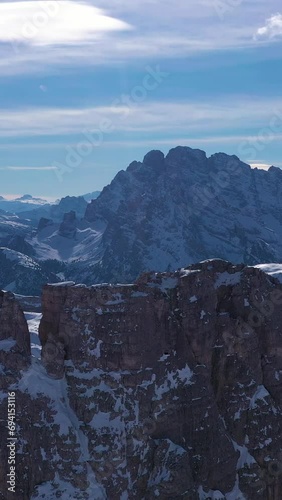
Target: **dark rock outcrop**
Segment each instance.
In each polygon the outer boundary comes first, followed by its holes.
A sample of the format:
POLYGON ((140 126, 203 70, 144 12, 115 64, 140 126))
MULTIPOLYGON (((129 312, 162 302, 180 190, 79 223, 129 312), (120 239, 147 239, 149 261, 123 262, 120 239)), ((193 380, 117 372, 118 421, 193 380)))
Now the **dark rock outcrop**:
POLYGON ((42 217, 41 217, 38 224, 37 231, 38 232, 42 231, 44 229, 49 226, 52 226, 54 224, 53 220, 48 218, 42 217))
POLYGON ((64 214, 63 222, 61 224, 59 230, 59 235, 60 235, 66 238, 70 238, 71 239, 75 237, 77 229, 76 222, 76 215, 75 211, 71 211, 69 212, 64 214))
POLYGON ((73 196, 66 196, 60 200, 59 204, 51 206, 50 212, 52 217, 58 218, 59 214, 62 218, 65 213, 72 211, 75 212, 78 218, 83 218, 88 203, 82 195, 77 197, 73 196))
MULTIPOLYGON (((13 388, 18 386, 19 381, 21 377, 22 370, 26 371, 30 367, 31 355, 30 337, 26 320, 19 304, 11 293, 0 291, 0 433, 1 437, 0 454, 0 498, 9 500, 16 497, 15 493, 9 491, 8 477, 7 475, 10 471, 10 467, 8 463, 9 455, 9 445, 13 443, 9 428, 16 438, 17 433, 14 428, 21 429, 27 438, 30 432, 27 430, 29 418, 28 413, 22 412, 22 408, 21 404, 25 397, 19 392, 18 394, 16 412, 12 415, 12 420, 8 420, 8 408, 13 412, 13 407, 8 407, 9 402, 8 398, 9 392, 13 392, 13 388)), ((22 498, 20 493, 17 498, 22 498)), ((17 493, 21 492, 19 487, 17 493)))
POLYGON ((3 382, 5 385, 5 377, 9 377, 17 373, 19 374, 20 370, 29 366, 31 353, 29 332, 25 318, 21 308, 18 302, 12 293, 0 291, 0 364, 2 365, 1 382, 1 389, 3 386, 3 382))

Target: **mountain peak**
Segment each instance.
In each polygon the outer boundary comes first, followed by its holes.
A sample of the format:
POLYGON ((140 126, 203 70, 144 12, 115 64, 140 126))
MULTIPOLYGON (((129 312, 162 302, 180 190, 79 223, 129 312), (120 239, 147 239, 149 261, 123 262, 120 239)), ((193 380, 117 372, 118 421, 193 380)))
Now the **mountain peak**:
POLYGON ((33 198, 31 195, 27 194, 23 195, 23 196, 16 199, 16 201, 32 200, 33 198))
POLYGON ((239 162, 242 161, 237 157, 239 156, 234 155, 230 155, 226 153, 222 152, 218 152, 211 155, 210 159, 211 158, 224 159, 233 159, 239 162))
POLYGON ((153 150, 149 152, 144 156, 143 163, 144 164, 151 167, 159 168, 163 168, 164 164, 164 153, 159 150, 153 150))
POLYGON ((170 150, 166 157, 166 161, 169 162, 176 162, 177 164, 189 161, 194 161, 202 163, 203 162, 207 160, 207 158, 206 153, 202 150, 198 149, 194 149, 187 146, 178 146, 170 150))
POLYGON ((281 175, 282 173, 282 172, 281 168, 273 166, 272 166, 268 169, 268 173, 269 172, 272 174, 281 175))

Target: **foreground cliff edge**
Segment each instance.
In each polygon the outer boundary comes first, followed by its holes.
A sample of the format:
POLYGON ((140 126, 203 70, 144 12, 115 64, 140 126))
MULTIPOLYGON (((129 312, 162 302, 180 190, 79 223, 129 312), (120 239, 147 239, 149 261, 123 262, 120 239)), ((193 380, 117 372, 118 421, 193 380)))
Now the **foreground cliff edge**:
POLYGON ((46 286, 43 291, 43 317, 39 328, 42 347, 42 360, 31 357, 29 333, 21 308, 12 294, 1 292, 0 297, 0 340, 1 388, 0 397, 1 441, 0 490, 3 498, 15 498, 14 493, 8 493, 7 400, 8 392, 15 392, 17 433, 16 498, 23 499, 147 499, 259 499, 280 500, 282 496, 282 413, 281 409, 282 351, 282 284, 259 269, 214 260, 200 263, 174 273, 147 273, 133 285, 99 285, 91 287, 69 283, 46 286))

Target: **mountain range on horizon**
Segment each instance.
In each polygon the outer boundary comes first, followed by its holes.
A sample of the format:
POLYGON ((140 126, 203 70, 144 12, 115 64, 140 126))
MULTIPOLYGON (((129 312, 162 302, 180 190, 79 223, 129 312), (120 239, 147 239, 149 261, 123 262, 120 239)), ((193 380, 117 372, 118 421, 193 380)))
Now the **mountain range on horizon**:
POLYGON ((38 294, 45 281, 74 280, 90 285, 101 282, 132 282, 144 271, 167 271, 212 258, 219 258, 238 263, 253 265, 282 262, 282 238, 281 189, 282 170, 271 166, 268 171, 252 168, 237 157, 218 152, 210 157, 202 150, 179 146, 169 151, 166 156, 160 151, 154 150, 145 155, 143 162, 133 161, 126 170, 120 171, 109 185, 105 187, 98 197, 89 203, 82 197, 67 197, 51 207, 39 207, 19 214, 27 220, 7 220, 7 215, 3 214, 2 227, 12 229, 8 237, 0 238, 0 255, 5 261, 5 276, 0 277, 2 287, 19 293, 38 294), (33 278, 25 277, 32 267, 33 278), (10 279, 12 273, 17 279, 10 279))
MULTIPOLYGON (((53 201, 49 201, 43 198, 37 196, 33 196, 29 194, 20 195, 20 196, 15 195, 14 197, 0 196, 0 209, 5 211, 17 214, 22 213, 26 216, 24 212, 28 212, 30 210, 35 210, 39 208, 43 208, 47 210, 51 207, 59 204, 63 200, 67 198, 83 198, 87 203, 98 197, 101 191, 95 191, 93 192, 78 196, 67 196, 53 201)), ((37 216, 36 211, 33 215, 37 216)))

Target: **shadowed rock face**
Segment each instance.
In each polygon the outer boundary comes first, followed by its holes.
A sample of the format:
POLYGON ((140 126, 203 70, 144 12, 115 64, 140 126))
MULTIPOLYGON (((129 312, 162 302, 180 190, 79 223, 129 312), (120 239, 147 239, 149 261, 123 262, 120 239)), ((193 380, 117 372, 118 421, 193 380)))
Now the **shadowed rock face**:
POLYGON ((4 382, 4 377, 15 375, 20 372, 20 370, 29 366, 30 362, 31 349, 30 346, 30 337, 26 321, 23 313, 19 304, 12 293, 0 291, 0 362, 3 367, 1 381, 4 382))
POLYGON ((89 287, 71 284, 45 286, 43 293, 43 316, 40 326, 40 336, 43 346, 42 365, 37 361, 24 371, 16 387, 20 405, 19 422, 30 422, 19 430, 22 455, 18 467, 22 499, 56 498, 125 499, 195 499, 221 498, 225 500, 243 499, 278 500, 282 498, 281 414, 282 340, 282 286, 260 270, 217 260, 200 263, 174 273, 146 273, 133 285, 104 285, 89 287))
MULTIPOLYGON (((0 291, 0 434, 1 438, 0 455, 0 498, 6 499, 15 498, 15 494, 11 493, 9 497, 7 480, 8 466, 8 431, 7 427, 8 419, 8 392, 13 390, 21 378, 21 370, 27 370, 30 365, 30 357, 31 353, 30 342, 30 337, 26 321, 23 313, 19 304, 11 293, 0 291)), ((19 393, 18 402, 18 414, 19 418, 22 414, 20 409, 23 396, 19 393)), ((22 420, 22 425, 25 429, 29 417, 26 415, 27 421, 22 420)), ((24 432, 28 438, 29 432, 24 432)), ((20 424, 18 419, 16 424, 20 424)))
POLYGON ((69 212, 64 214, 64 218, 63 221, 60 226, 59 230, 59 234, 67 238, 74 238, 76 233, 76 215, 75 211, 71 211, 69 212))

